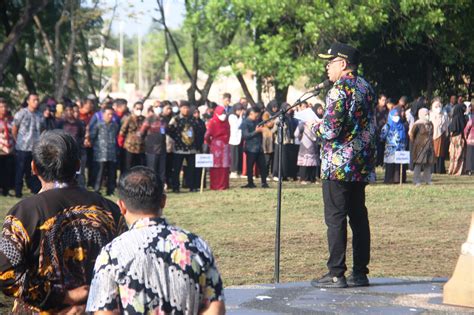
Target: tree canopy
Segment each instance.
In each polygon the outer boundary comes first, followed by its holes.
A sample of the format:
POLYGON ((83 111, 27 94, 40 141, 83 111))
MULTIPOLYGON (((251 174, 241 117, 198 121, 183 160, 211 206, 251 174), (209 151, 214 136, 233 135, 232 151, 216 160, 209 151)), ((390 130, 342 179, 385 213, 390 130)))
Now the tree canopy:
MULTIPOLYGON (((171 78, 189 82, 188 98, 193 102, 201 103, 205 101, 219 68, 230 65, 246 92, 242 74, 250 69, 255 75, 259 94, 254 102, 261 101, 262 90, 273 89, 279 102, 285 101, 289 86, 302 79, 308 87, 323 80, 325 76, 323 61, 317 58, 317 53, 324 51, 335 41, 346 42, 358 47, 362 54, 360 72, 372 82, 378 91, 396 97, 403 95, 414 97, 423 94, 429 98, 436 95, 459 94, 472 95, 471 73, 474 67, 473 21, 474 5, 470 0, 194 0, 185 0, 185 13, 184 22, 180 29, 169 29, 166 21, 173 18, 172 12, 165 17, 162 0, 156 0, 155 22, 143 40, 145 79, 152 85, 164 77, 163 66, 168 60, 171 78), (203 86, 198 86, 197 75, 199 69, 209 75, 203 86)), ((109 34, 102 18, 104 7, 99 1, 63 0, 20 0, 0 2, 0 94, 15 97, 27 90, 41 92, 59 97, 95 93, 103 86, 103 70, 92 64, 88 53, 104 43, 108 47, 118 49, 118 34, 109 34)), ((137 82, 136 38, 125 38, 125 78, 130 82, 137 82)))

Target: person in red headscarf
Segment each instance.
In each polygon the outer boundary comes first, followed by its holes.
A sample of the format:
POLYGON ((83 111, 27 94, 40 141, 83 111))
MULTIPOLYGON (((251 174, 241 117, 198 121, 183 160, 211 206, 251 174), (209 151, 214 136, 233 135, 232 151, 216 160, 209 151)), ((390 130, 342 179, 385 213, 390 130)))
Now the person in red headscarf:
POLYGON ((207 125, 207 131, 205 135, 205 141, 209 146, 211 154, 213 154, 214 167, 210 169, 210 186, 211 190, 224 190, 229 188, 229 172, 231 161, 231 155, 229 143, 230 133, 230 127, 224 107, 218 105, 214 111, 214 115, 207 125))

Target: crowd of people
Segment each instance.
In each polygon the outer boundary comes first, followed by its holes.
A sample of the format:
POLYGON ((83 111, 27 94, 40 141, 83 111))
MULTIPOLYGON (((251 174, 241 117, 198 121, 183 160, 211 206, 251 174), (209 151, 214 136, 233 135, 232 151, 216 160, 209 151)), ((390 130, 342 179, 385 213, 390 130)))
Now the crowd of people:
MULTIPOLYGON (((0 175, 2 192, 6 197, 13 188, 15 196, 21 199, 24 181, 32 193, 37 193, 41 187, 37 178, 31 171, 32 150, 41 133, 48 130, 61 129, 74 137, 81 147, 81 167, 78 176, 79 184, 100 193, 104 184, 106 196, 115 192, 118 172, 125 172, 134 166, 145 165, 154 170, 170 191, 179 193, 183 186, 192 192, 197 191, 201 184, 202 170, 195 167, 195 156, 199 153, 212 153, 214 166, 210 171, 210 188, 216 190, 228 189, 229 179, 247 176, 248 182, 243 188, 254 188, 253 176, 261 176, 263 188, 268 187, 267 176, 272 179, 278 175, 277 166, 278 160, 274 159, 281 147, 283 155, 283 179, 300 179, 302 183, 315 182, 319 172, 319 143, 311 129, 293 117, 293 109, 287 113, 282 146, 278 143, 276 135, 277 127, 273 120, 258 128, 257 123, 289 105, 285 103, 280 106, 274 100, 266 107, 249 105, 245 98, 231 106, 231 94, 224 93, 221 106, 211 102, 197 108, 187 101, 173 102, 156 100, 146 110, 142 101, 135 102, 130 109, 127 100, 106 98, 99 103, 93 95, 74 102, 65 98, 61 103, 47 96, 40 102, 39 95, 29 93, 20 109, 14 115, 6 99, 0 99, 0 168, 5 171, 0 175)), ((319 104, 314 109, 318 119, 322 119, 322 108, 319 104)), ((311 104, 304 103, 295 110, 312 108, 311 104)))
MULTIPOLYGON (((324 117, 324 107, 320 104, 304 103, 286 113, 282 144, 278 142, 276 121, 272 120, 260 127, 259 122, 269 118, 281 109, 286 109, 290 104, 272 101, 266 106, 251 106, 244 97, 232 106, 230 93, 223 93, 221 105, 211 102, 196 108, 186 101, 174 102, 157 100, 145 110, 143 102, 137 101, 130 109, 127 100, 106 98, 100 104, 92 94, 83 100, 72 101, 65 98, 61 103, 47 96, 41 103, 38 94, 29 94, 20 109, 13 115, 6 100, 0 97, 0 187, 5 197, 13 189, 16 197, 21 198, 24 181, 32 193, 37 193, 41 188, 37 177, 31 173, 32 147, 43 131, 61 129, 73 136, 81 146, 81 167, 78 177, 78 183, 100 193, 104 184, 106 196, 115 192, 118 171, 123 172, 136 165, 146 165, 156 172, 169 191, 179 193, 183 186, 193 192, 200 188, 202 170, 195 167, 195 155, 199 153, 213 153, 214 167, 209 170, 211 190, 228 189, 230 178, 247 177, 247 184, 242 188, 255 188, 254 177, 261 177, 261 187, 266 188, 269 180, 277 180, 279 150, 282 150, 282 180, 293 180, 305 184, 317 182, 320 176, 321 162, 321 142, 310 126, 315 121, 305 122, 294 118, 294 112, 312 109, 318 122, 324 117)), ((472 174, 474 167, 474 132, 471 109, 464 104, 462 97, 451 96, 449 103, 443 106, 440 98, 434 98, 430 106, 425 98, 421 97, 409 104, 406 97, 401 97, 397 103, 381 94, 376 107, 377 141, 377 165, 385 168, 384 183, 392 183, 405 182, 407 170, 413 172, 415 184, 431 183, 431 173, 447 173, 453 175, 472 174), (411 152, 410 165, 395 164, 395 152, 406 150, 411 152), (449 159, 449 168, 445 168, 445 159, 449 159)))
POLYGON ((472 174, 474 170, 474 130, 473 126, 474 114, 474 108, 469 102, 465 103, 462 96, 451 96, 448 103, 443 106, 441 98, 435 97, 429 105, 427 98, 420 97, 409 105, 406 97, 401 97, 397 103, 382 94, 378 99, 376 110, 377 134, 377 165, 385 167, 384 183, 393 183, 406 182, 406 171, 412 171, 414 185, 421 185, 422 183, 431 184, 432 173, 455 175, 472 174), (395 163, 395 155, 396 151, 410 151, 410 164, 402 165, 395 163), (445 164, 445 160, 449 160, 449 165, 447 170, 445 164))

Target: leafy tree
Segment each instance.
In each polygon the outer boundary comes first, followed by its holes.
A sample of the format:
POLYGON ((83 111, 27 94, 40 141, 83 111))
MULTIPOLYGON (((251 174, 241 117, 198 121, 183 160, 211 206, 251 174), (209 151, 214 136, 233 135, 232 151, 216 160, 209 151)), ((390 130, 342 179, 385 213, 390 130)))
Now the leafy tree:
POLYGON ((79 0, 45 1, 44 10, 38 10, 40 1, 25 1, 2 2, 0 12, 2 23, 0 27, 0 40, 12 31, 11 26, 23 13, 23 5, 33 3, 36 9, 27 24, 23 28, 22 32, 13 49, 12 60, 0 73, 3 78, 1 93, 11 98, 19 100, 24 92, 22 82, 28 91, 34 91, 44 94, 54 95, 59 101, 64 96, 83 95, 86 90, 93 91, 94 69, 87 53, 96 47, 90 47, 88 39, 94 34, 100 33, 102 25, 101 12, 98 0, 91 2, 87 5, 79 0), (21 75, 22 81, 17 81, 17 74, 21 75))
MULTIPOLYGON (((381 8, 383 1, 372 0, 346 1, 324 1, 320 0, 310 1, 287 0, 281 1, 273 0, 267 1, 232 0, 232 8, 236 11, 236 15, 242 17, 240 27, 246 32, 248 43, 245 47, 234 45, 227 50, 228 56, 234 65, 243 64, 245 68, 256 71, 258 83, 275 88, 275 98, 280 102, 285 101, 289 86, 301 76, 308 76, 310 84, 320 81, 324 75, 323 63, 315 57, 317 53, 326 49, 335 40, 353 42, 356 34, 376 29, 387 20, 387 15, 381 8)), ((261 101, 262 86, 259 91, 259 100, 261 101)))

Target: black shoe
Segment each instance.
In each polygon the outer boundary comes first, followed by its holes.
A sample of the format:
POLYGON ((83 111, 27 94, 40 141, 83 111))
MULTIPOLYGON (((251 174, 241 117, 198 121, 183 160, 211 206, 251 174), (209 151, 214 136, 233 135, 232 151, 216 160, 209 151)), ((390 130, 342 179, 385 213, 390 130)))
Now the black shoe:
POLYGON ((250 183, 248 184, 240 187, 243 188, 256 188, 256 185, 252 183, 250 183))
POLYGON ((352 287, 358 287, 369 286, 369 281, 366 275, 364 274, 357 274, 353 273, 349 275, 347 279, 347 284, 352 287))
POLYGON ((319 288, 347 288, 348 286, 345 276, 338 277, 334 276, 332 276, 328 273, 319 279, 315 279, 311 281, 311 285, 314 287, 319 288))
POLYGON ((261 186, 263 188, 269 188, 269 185, 266 183, 262 183, 261 186))
POLYGON ((171 190, 173 191, 171 192, 176 193, 180 193, 180 190, 177 188, 175 188, 171 190))
POLYGON ((17 193, 16 192, 15 197, 21 199, 22 198, 22 194, 21 193, 17 193))

